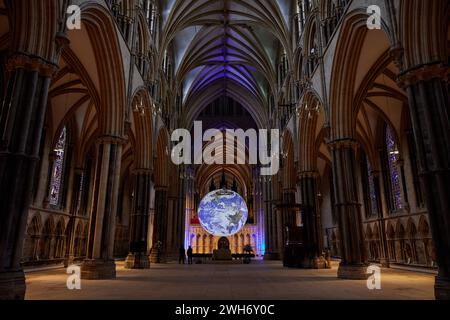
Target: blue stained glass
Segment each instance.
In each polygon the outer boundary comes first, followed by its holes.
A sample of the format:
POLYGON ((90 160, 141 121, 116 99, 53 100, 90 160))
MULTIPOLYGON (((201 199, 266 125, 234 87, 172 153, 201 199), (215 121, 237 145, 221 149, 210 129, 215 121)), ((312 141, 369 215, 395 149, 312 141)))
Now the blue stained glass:
POLYGON ((52 172, 50 188, 50 205, 54 206, 58 206, 60 199, 62 187, 62 180, 64 164, 64 159, 66 148, 66 127, 64 127, 61 132, 59 139, 55 146, 54 151, 56 157, 54 161, 52 172))
POLYGON ((392 130, 389 126, 387 126, 386 133, 386 142, 388 157, 388 163, 390 176, 391 192, 394 207, 393 210, 400 210, 403 206, 401 196, 400 181, 400 177, 398 169, 396 164, 399 158, 399 153, 398 148, 395 141, 393 137, 392 130))
POLYGON ((369 160, 367 160, 368 180, 369 193, 371 209, 371 213, 374 215, 378 213, 378 205, 374 179, 373 174, 373 170, 369 160))

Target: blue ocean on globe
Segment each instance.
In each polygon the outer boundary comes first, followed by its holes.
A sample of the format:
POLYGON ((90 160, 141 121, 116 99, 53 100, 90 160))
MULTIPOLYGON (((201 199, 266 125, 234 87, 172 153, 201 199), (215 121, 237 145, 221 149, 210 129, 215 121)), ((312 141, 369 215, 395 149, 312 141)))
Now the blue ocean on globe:
POLYGON ((209 233, 215 236, 227 237, 235 234, 243 228, 248 218, 248 210, 244 199, 237 193, 230 190, 220 189, 208 193, 202 200, 199 205, 198 216, 202 227, 209 233))

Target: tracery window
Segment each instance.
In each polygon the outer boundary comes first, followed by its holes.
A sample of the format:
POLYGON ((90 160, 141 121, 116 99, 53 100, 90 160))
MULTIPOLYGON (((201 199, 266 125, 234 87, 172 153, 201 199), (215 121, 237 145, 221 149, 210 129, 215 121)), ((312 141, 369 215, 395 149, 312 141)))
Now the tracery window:
POLYGON ((154 1, 150 1, 152 3, 148 4, 147 15, 147 19, 149 26, 149 30, 152 38, 155 44, 157 41, 159 25, 158 12, 158 7, 156 2, 154 1))
POLYGON ((297 36, 298 36, 297 40, 303 31, 306 19, 306 14, 305 10, 304 3, 302 0, 298 0, 297 3, 297 17, 296 15, 297 23, 297 27, 296 25, 297 31, 297 36))
POLYGON ((62 198, 62 194, 64 175, 65 158, 67 149, 67 130, 64 126, 60 134, 58 141, 55 146, 54 151, 55 157, 52 170, 50 188, 50 205, 54 207, 58 207, 61 203, 62 198))
POLYGON ((151 21, 153 7, 152 6, 151 0, 143 0, 141 5, 144 11, 146 19, 150 24, 151 21))
POLYGON ((391 211, 395 211, 400 210, 403 208, 401 192, 400 175, 399 171, 397 167, 397 163, 399 159, 399 151, 393 135, 392 129, 388 126, 386 126, 386 132, 385 139, 387 159, 387 168, 388 174, 387 181, 389 185, 390 205, 391 211))
POLYGON ((375 186, 375 182, 372 165, 369 160, 364 153, 361 158, 361 175, 365 202, 366 212, 367 217, 373 216, 378 214, 378 203, 376 190, 375 186))

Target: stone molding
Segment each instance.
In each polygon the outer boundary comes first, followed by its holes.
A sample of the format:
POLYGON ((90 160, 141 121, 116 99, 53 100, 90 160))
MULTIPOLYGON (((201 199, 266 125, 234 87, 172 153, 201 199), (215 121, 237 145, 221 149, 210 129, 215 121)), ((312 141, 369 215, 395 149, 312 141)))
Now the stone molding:
POLYGON ((6 68, 8 72, 18 69, 24 69, 28 71, 34 71, 40 74, 45 77, 51 77, 58 71, 58 66, 43 59, 39 57, 35 57, 28 55, 24 53, 17 53, 11 56, 6 64, 6 68))

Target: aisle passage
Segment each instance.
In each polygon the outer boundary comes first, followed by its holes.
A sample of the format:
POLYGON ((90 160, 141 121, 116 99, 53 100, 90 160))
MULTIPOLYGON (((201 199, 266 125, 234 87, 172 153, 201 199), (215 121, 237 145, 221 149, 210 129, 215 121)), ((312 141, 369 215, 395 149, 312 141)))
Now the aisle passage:
POLYGON ((286 269, 278 262, 265 262, 259 261, 249 265, 187 265, 169 264, 161 265, 153 264, 149 270, 126 270, 119 261, 117 268, 117 280, 98 280, 94 281, 82 280, 81 290, 68 290, 66 286, 67 276, 64 269, 59 269, 27 273, 27 290, 26 299, 55 299, 59 300, 84 299, 190 299, 198 300, 219 299, 376 299, 434 299, 434 275, 408 271, 389 269, 382 269, 382 290, 367 290, 366 281, 339 280, 336 276, 337 264, 330 270, 310 270, 286 269))

